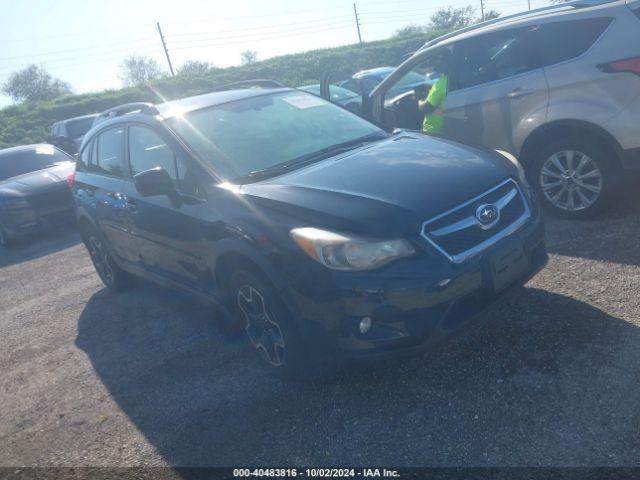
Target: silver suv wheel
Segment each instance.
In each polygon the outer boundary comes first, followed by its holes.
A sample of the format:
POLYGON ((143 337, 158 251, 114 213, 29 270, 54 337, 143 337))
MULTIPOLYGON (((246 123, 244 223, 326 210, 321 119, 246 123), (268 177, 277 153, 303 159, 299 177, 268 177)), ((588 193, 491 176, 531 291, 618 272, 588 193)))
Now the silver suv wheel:
POLYGON ((603 184, 603 178, 601 170, 593 159, 584 153, 576 150, 564 150, 555 153, 545 160, 540 171, 540 187, 547 200, 554 206, 565 211, 574 212, 586 209, 595 203, 601 195, 603 184))

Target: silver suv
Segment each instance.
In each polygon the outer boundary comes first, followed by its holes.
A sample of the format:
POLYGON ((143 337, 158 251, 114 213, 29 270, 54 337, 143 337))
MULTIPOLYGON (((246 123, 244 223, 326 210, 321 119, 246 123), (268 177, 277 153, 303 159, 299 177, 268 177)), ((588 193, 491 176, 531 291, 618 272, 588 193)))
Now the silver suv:
POLYGON ((592 214, 605 204, 624 170, 640 170, 640 0, 591 1, 583 0, 539 9, 486 22, 444 36, 429 42, 398 67, 370 94, 371 114, 378 121, 392 127, 421 129, 423 114, 417 109, 416 98, 425 94, 416 91, 393 96, 393 87, 407 76, 417 73, 434 78, 434 67, 448 58, 449 89, 444 108, 444 128, 440 135, 460 142, 509 152, 519 158, 544 204, 556 213, 571 217, 582 217, 592 214))

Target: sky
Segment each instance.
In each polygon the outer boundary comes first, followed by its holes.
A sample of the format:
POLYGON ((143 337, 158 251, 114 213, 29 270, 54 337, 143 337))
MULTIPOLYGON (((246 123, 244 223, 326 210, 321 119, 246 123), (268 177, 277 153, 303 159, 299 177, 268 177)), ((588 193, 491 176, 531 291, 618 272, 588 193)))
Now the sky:
MULTIPOLYGON (((68 82, 76 94, 120 87, 119 66, 122 60, 132 54, 152 57, 168 70, 167 63, 155 23, 160 23, 174 68, 189 60, 208 61, 222 68, 239 64, 241 52, 248 49, 256 51, 259 59, 309 50, 351 44, 358 41, 353 0, 211 0, 207 1, 185 0, 0 0, 0 84, 4 83, 12 72, 33 63, 44 66, 53 76, 68 82)), ((454 7, 475 6, 480 14, 480 0, 356 0, 363 42, 389 38, 399 28, 410 23, 427 24, 433 11, 450 5, 454 7)), ((483 0, 485 10, 494 9, 505 15, 527 9, 527 0, 483 0)), ((548 4, 548 0, 531 0, 532 8, 548 4)), ((8 97, 0 95, 0 108, 12 103, 8 97)))

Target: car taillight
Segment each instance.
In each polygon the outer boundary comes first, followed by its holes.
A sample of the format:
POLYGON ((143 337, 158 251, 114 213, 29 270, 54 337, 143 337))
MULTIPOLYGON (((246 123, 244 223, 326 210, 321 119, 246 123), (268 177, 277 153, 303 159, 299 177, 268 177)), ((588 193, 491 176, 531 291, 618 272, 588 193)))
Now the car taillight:
POLYGON ((640 76, 640 56, 631 58, 619 60, 598 66, 602 71, 608 73, 622 73, 624 72, 633 73, 640 76))
POLYGON ((66 180, 68 185, 70 189, 73 187, 75 180, 75 171, 74 171, 68 175, 66 180))

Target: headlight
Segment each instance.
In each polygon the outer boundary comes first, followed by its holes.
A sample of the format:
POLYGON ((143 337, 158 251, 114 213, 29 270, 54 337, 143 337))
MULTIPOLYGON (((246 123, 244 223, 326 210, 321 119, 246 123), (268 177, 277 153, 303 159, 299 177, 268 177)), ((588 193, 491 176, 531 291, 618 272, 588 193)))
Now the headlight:
POLYGON ((381 241, 368 239, 363 237, 349 235, 326 231, 315 228, 294 228, 290 233, 294 241, 312 258, 329 268, 339 270, 370 270, 381 266, 393 260, 411 255, 415 252, 412 246, 405 240, 401 239, 385 240, 381 241))
POLYGON ((521 164, 516 157, 508 152, 500 150, 494 150, 500 154, 508 160, 513 166, 517 174, 519 182, 525 187, 528 188, 528 184, 525 171, 521 164))
POLYGON ((30 206, 27 200, 23 198, 5 198, 0 200, 0 208, 6 209, 25 208, 30 206))

